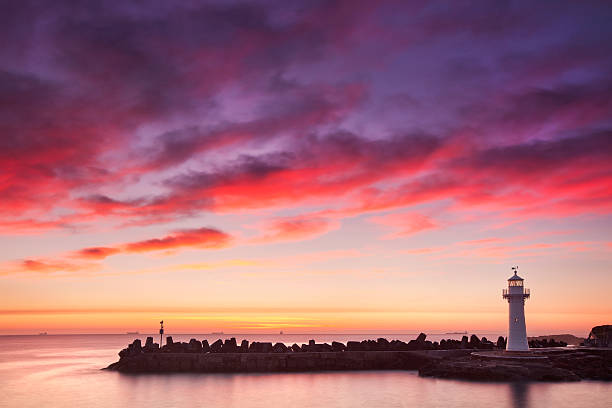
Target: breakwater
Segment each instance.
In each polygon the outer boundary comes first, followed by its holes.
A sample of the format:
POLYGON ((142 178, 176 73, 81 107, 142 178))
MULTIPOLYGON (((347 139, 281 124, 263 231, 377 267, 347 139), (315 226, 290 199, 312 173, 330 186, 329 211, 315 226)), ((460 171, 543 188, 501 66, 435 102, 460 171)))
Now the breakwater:
POLYGON ((406 342, 381 338, 374 340, 323 343, 316 343, 313 339, 306 344, 288 346, 283 343, 251 342, 243 340, 238 344, 235 338, 219 340, 209 344, 207 340, 200 341, 194 338, 187 342, 174 342, 171 336, 166 337, 166 344, 161 348, 153 341, 153 337, 147 337, 144 347, 139 338, 119 352, 120 360, 107 368, 123 372, 259 372, 337 370, 410 369, 417 369, 432 360, 466 355, 475 349, 492 350, 498 346, 506 346, 503 338, 498 339, 498 344, 473 335, 469 338, 465 335, 462 340, 443 340, 439 342, 428 341, 422 332, 416 339, 406 342))
POLYGON ((119 352, 120 360, 107 368, 123 372, 264 372, 287 371, 348 370, 399 369, 417 369, 435 360, 453 358, 467 355, 474 350, 490 350, 505 346, 505 341, 502 337, 495 343, 473 335, 469 338, 465 335, 462 340, 443 340, 439 342, 427 341, 426 334, 422 333, 415 339, 407 342, 382 338, 371 340, 325 343, 316 343, 313 339, 306 344, 288 346, 283 343, 250 342, 244 339, 239 345, 235 338, 216 341, 210 344, 205 340, 192 339, 188 342, 174 342, 171 336, 166 338, 166 344, 161 348, 148 336, 144 347, 139 338, 119 352))
POLYGON ((335 341, 328 343, 317 343, 312 339, 306 344, 294 344, 290 346, 280 342, 275 343, 267 342, 251 342, 243 339, 239 344, 235 338, 223 340, 219 339, 209 344, 208 340, 200 341, 194 338, 187 342, 174 342, 171 336, 166 337, 166 344, 160 348, 158 344, 154 342, 153 337, 147 337, 144 347, 139 338, 118 353, 120 357, 143 353, 244 353, 329 352, 356 351, 400 351, 433 350, 474 349, 492 350, 505 348, 505 338, 500 336, 495 343, 484 337, 480 338, 475 335, 463 336, 461 340, 448 339, 434 342, 427 340, 426 333, 420 333, 416 339, 407 342, 396 340, 388 340, 382 337, 376 340, 350 341, 343 343, 335 341))
POLYGON ((109 368, 117 371, 134 373, 145 372, 192 372, 215 373, 242 372, 285 372, 335 370, 416 370, 436 359, 469 354, 470 350, 449 350, 447 351, 368 351, 346 352, 254 353, 146 353, 122 359, 116 363, 112 364, 109 368))
MULTIPOLYGON (((436 342, 427 341, 424 333, 407 343, 397 340, 390 341, 386 339, 340 342, 317 344, 313 339, 306 344, 288 346, 282 343, 250 342, 243 340, 239 345, 235 338, 214 341, 211 345, 205 340, 192 339, 188 342, 174 342, 169 336, 161 349, 150 336, 143 347, 139 338, 119 352, 120 360, 110 365, 106 369, 127 373, 160 373, 183 372, 218 373, 258 372, 280 372, 352 370, 418 370, 420 376, 427 376, 488 381, 577 381, 581 379, 611 380, 612 376, 612 351, 603 349, 554 347, 539 348, 522 356, 504 352, 505 339, 500 337, 496 343, 473 335, 469 338, 465 335, 462 340, 444 340, 436 342)), ((546 341, 547 345, 560 343, 546 341)))

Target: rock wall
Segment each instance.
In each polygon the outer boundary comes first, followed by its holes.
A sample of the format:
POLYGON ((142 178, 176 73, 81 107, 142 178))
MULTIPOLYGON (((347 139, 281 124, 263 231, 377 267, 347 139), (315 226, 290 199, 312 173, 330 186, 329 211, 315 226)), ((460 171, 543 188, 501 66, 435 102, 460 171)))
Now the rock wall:
POLYGON ((119 352, 120 360, 116 363, 109 365, 109 369, 126 372, 255 372, 335 370, 412 369, 416 369, 433 359, 452 356, 466 355, 473 349, 491 350, 501 343, 505 343, 505 339, 500 338, 496 344, 484 338, 480 339, 473 334, 469 340, 466 335, 460 340, 443 340, 439 343, 426 340, 426 334, 422 333, 415 339, 407 342, 382 338, 376 340, 350 341, 345 344, 337 342, 317 344, 313 339, 306 344, 288 346, 282 343, 251 342, 243 340, 239 345, 235 338, 223 340, 219 339, 211 344, 206 340, 192 339, 188 342, 174 342, 171 336, 166 337, 166 344, 162 347, 155 343, 153 337, 147 337, 145 345, 138 339, 119 352))
POLYGON ((350 341, 345 344, 334 340, 331 344, 325 343, 317 343, 313 340, 309 340, 308 344, 295 344, 288 346, 282 343, 260 342, 251 342, 243 340, 239 346, 235 338, 223 340, 219 339, 211 344, 206 340, 200 341, 194 338, 187 342, 174 342, 171 336, 166 337, 166 344, 160 348, 158 344, 154 342, 153 337, 147 337, 144 348, 139 338, 119 352, 120 358, 146 353, 257 353, 317 352, 392 351, 437 350, 477 349, 484 350, 492 350, 496 348, 505 348, 506 340, 500 336, 495 344, 484 337, 480 339, 474 334, 470 338, 463 336, 462 340, 445 339, 439 342, 426 340, 426 334, 422 333, 417 338, 407 343, 399 340, 389 341, 383 337, 376 340, 350 341))
POLYGON ((470 354, 471 350, 450 350, 446 351, 366 351, 344 352, 254 353, 142 353, 123 358, 118 362, 110 365, 108 369, 129 373, 198 372, 212 373, 227 372, 282 372, 305 371, 338 370, 369 370, 410 369, 415 370, 434 360, 470 354))

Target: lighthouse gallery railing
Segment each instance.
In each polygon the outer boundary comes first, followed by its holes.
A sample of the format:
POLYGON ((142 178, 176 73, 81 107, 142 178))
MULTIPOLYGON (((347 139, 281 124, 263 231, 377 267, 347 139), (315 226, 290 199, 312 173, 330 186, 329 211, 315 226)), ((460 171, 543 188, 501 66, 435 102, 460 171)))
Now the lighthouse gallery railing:
POLYGON ((521 296, 526 299, 530 297, 530 290, 527 288, 523 288, 522 292, 516 293, 509 293, 511 292, 507 289, 503 289, 502 294, 504 299, 512 296, 521 296))

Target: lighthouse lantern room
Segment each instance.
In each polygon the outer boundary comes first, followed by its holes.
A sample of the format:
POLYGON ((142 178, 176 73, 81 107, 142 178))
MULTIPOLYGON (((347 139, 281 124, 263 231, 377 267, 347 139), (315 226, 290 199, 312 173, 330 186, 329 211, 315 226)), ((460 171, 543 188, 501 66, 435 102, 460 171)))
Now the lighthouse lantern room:
POLYGON ((524 306, 525 300, 530 297, 530 290, 523 287, 524 280, 517 275, 518 267, 512 267, 514 274, 508 280, 508 288, 503 290, 503 298, 508 300, 509 306, 509 324, 506 351, 528 351, 529 347, 527 341, 524 306))

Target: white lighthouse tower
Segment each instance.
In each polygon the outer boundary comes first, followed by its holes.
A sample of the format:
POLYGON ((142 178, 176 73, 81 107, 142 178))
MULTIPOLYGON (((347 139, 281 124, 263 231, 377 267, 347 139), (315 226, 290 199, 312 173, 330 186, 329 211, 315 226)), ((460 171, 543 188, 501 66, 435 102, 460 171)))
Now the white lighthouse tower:
POLYGON ((514 275, 508 279, 508 288, 503 290, 503 298, 508 300, 509 306, 509 324, 506 351, 529 351, 526 333, 524 306, 525 300, 530 297, 530 291, 523 286, 523 279, 517 275, 518 267, 513 267, 514 275))

